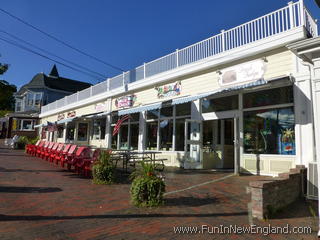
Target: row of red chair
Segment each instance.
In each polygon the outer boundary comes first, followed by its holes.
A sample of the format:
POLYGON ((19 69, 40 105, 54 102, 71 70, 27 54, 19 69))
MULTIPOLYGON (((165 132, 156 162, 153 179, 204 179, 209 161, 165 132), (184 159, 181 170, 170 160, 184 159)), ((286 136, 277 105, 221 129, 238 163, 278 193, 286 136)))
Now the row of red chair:
POLYGON ((68 170, 72 170, 72 167, 78 173, 88 177, 91 175, 92 167, 94 163, 98 158, 100 154, 100 149, 96 149, 93 151, 88 147, 83 146, 79 146, 72 144, 67 144, 51 142, 47 141, 39 140, 35 145, 29 144, 26 147, 26 153, 27 153, 33 156, 38 157, 61 166, 63 169, 66 165, 68 170))

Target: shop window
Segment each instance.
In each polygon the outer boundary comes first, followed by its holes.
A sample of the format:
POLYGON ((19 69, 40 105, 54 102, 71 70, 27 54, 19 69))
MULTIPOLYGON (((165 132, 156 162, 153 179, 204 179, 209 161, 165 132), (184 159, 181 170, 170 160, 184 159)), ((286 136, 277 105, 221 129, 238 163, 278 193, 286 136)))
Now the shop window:
POLYGON ((176 107, 176 116, 186 116, 191 115, 191 105, 190 103, 187 103, 183 104, 177 104, 176 107))
POLYGON ((95 140, 100 140, 105 139, 106 119, 104 118, 100 118, 102 119, 95 119, 93 120, 92 139, 95 140))
POLYGON ((63 125, 58 125, 57 130, 57 138, 63 138, 63 133, 64 129, 63 125))
POLYGON ((265 154, 276 154, 295 155, 295 148, 294 115, 293 106, 288 108, 281 108, 264 110, 244 112, 244 153, 265 154))
POLYGON ((161 108, 160 111, 160 118, 172 117, 173 115, 173 107, 164 107, 166 108, 161 108))
POLYGON ((128 125, 123 125, 125 124, 121 125, 120 130, 120 149, 129 149, 128 129, 128 125))
POLYGON ((135 114, 130 114, 130 121, 135 122, 139 122, 140 113, 133 113, 135 114))
POLYGON ((158 122, 147 122, 146 125, 146 133, 147 131, 146 138, 146 149, 149 150, 157 150, 157 138, 158 126, 158 122))
POLYGON ((130 141, 130 149, 133 150, 137 150, 138 148, 139 131, 139 124, 131 124, 130 127, 130 136, 131 134, 130 141))
POLYGON ((260 91, 249 93, 243 95, 243 104, 244 108, 249 108, 280 104, 293 103, 293 88, 292 86, 288 86, 286 87, 278 88, 260 91))
POLYGON ((74 140, 75 128, 75 124, 73 123, 71 123, 67 125, 66 135, 66 139, 70 141, 73 141, 74 140))
POLYGON ((176 126, 175 131, 176 129, 175 140, 175 150, 178 151, 184 151, 185 137, 185 118, 181 118, 176 120, 176 126))
POLYGON ((171 119, 163 119, 165 120, 161 120, 159 124, 160 134, 160 144, 159 149, 163 151, 170 151, 174 150, 172 148, 173 130, 173 120, 171 119))
MULTIPOLYGON (((111 148, 113 149, 117 149, 117 136, 119 135, 112 135, 111 140, 111 148)), ((114 127, 113 125, 111 128, 111 135, 113 133, 114 127)))
POLYGON ((88 123, 79 123, 78 126, 78 132, 77 136, 78 136, 77 140, 80 141, 87 141, 88 139, 88 123))
POLYGON ((238 95, 232 95, 234 96, 222 97, 223 98, 206 99, 206 98, 202 100, 202 111, 203 113, 214 112, 222 111, 233 110, 238 109, 238 95))
POLYGON ((234 143, 234 131, 233 133, 234 128, 233 123, 233 119, 225 119, 224 122, 224 141, 225 145, 233 145, 234 143))
POLYGON ((148 120, 153 119, 158 119, 159 117, 159 110, 157 109, 155 110, 153 110, 147 111, 147 118, 148 120))

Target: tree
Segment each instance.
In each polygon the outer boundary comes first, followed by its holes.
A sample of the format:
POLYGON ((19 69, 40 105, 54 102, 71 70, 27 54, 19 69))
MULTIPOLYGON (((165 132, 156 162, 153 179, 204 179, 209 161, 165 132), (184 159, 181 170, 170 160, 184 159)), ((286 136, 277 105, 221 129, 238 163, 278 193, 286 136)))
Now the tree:
MULTIPOLYGON (((15 100, 13 94, 17 91, 17 87, 4 80, 0 80, 0 117, 4 115, 8 112, 13 111, 14 109, 15 100)), ((8 70, 9 66, 8 64, 4 64, 0 63, 0 75, 4 74, 7 70, 8 70)))

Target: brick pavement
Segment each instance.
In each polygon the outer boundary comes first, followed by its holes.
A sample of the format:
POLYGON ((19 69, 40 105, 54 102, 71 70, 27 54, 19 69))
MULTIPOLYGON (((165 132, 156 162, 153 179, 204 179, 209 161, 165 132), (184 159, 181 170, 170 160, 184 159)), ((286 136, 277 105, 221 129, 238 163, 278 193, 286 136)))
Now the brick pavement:
MULTIPOLYGON (((263 221, 254 220, 254 224, 261 226, 284 226, 288 224, 292 226, 311 226, 314 232, 310 235, 247 235, 175 234, 172 227, 185 226, 199 226, 203 225, 214 226, 235 224, 247 226, 249 222, 247 205, 250 197, 245 191, 249 181, 261 178, 257 176, 235 176, 219 181, 181 192, 167 195, 165 206, 154 208, 137 208, 130 204, 129 192, 130 184, 126 183, 109 185, 105 186, 92 184, 90 179, 81 178, 74 174, 50 164, 43 160, 25 155, 22 151, 0 149, 0 240, 27 239, 39 240, 64 239, 159 239, 314 239, 316 235, 316 229, 317 220, 313 217, 308 204, 303 201, 298 202, 282 212, 274 219, 263 221)), ((186 188, 190 186, 226 176, 231 173, 206 171, 171 170, 165 173, 168 192, 186 188)), ((317 209, 313 208, 316 214, 317 209)))

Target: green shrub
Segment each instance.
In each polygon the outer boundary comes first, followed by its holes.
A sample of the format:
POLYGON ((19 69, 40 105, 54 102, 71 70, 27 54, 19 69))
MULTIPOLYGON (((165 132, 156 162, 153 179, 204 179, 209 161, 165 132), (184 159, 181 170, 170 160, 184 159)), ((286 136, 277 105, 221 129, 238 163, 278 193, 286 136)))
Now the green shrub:
POLYGON ((18 149, 25 149, 25 147, 28 143, 28 138, 25 136, 20 136, 15 144, 15 148, 18 149))
POLYGON ((33 138, 28 138, 28 144, 34 144, 32 145, 36 144, 39 139, 40 139, 38 135, 37 137, 33 138))
POLYGON ((165 184, 162 178, 156 175, 155 166, 152 164, 141 162, 141 169, 136 170, 132 175, 133 180, 130 191, 131 195, 131 200, 134 205, 139 206, 146 206, 151 207, 161 205, 163 204, 163 195, 165 191, 165 184))
POLYGON ((109 184, 114 182, 115 180, 116 167, 113 165, 110 159, 110 154, 104 151, 101 151, 98 161, 93 165, 93 171, 92 169, 93 177, 93 182, 96 184, 109 184))

